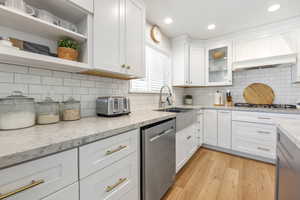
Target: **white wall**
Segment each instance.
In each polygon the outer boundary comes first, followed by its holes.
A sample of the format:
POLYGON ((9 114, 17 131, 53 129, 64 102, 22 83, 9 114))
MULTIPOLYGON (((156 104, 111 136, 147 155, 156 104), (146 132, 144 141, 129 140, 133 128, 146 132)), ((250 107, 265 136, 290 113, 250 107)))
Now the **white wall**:
POLYGON ((153 45, 155 47, 166 53, 171 54, 171 43, 169 38, 164 34, 162 34, 162 41, 159 43, 155 43, 151 38, 151 33, 152 23, 151 25, 148 21, 146 24, 146 40, 147 44, 153 45))

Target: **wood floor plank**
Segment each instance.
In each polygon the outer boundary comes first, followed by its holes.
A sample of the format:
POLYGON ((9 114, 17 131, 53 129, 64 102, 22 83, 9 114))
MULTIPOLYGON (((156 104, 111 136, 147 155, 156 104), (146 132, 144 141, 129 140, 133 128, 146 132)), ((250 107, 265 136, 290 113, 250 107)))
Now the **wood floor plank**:
POLYGON ((174 185, 162 200, 274 200, 275 176, 275 167, 272 165, 231 155, 202 148, 198 151, 182 170, 178 174, 174 185))

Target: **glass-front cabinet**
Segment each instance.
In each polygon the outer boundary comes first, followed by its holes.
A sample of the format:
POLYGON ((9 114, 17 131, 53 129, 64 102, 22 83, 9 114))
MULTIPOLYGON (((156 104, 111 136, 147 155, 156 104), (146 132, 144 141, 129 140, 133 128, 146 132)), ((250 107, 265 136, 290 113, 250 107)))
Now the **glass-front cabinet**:
POLYGON ((206 85, 209 86, 217 86, 228 85, 232 85, 232 44, 230 43, 224 43, 222 44, 212 45, 207 47, 206 52, 206 85))

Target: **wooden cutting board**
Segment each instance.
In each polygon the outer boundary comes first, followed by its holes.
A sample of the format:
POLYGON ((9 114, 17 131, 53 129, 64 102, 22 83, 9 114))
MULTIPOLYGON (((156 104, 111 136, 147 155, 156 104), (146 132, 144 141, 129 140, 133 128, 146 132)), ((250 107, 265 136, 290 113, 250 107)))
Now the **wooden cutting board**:
POLYGON ((272 104, 275 98, 275 95, 273 89, 269 86, 265 84, 259 83, 255 83, 250 85, 246 88, 244 90, 243 96, 246 102, 252 104, 272 104))

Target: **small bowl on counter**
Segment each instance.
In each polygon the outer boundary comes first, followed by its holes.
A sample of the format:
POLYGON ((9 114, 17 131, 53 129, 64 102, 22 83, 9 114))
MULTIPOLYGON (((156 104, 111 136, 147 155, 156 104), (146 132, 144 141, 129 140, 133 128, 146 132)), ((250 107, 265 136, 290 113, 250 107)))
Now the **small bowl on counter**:
POLYGON ((25 128, 30 127, 35 125, 36 120, 35 103, 33 98, 28 98, 30 97, 23 96, 23 93, 19 91, 15 91, 9 96, 5 98, 1 98, 0 101, 0 130, 11 130, 25 128))
POLYGON ((40 102, 37 103, 37 124, 41 125, 52 124, 58 123, 60 121, 59 108, 59 102, 57 102, 53 101, 50 97, 47 97, 44 101, 40 102))

